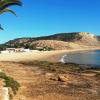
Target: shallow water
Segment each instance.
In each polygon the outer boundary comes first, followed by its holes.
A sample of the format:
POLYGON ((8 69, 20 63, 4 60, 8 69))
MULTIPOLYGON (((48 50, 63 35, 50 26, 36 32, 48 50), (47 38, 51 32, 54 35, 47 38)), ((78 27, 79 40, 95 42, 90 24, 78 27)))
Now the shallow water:
POLYGON ((81 52, 71 53, 67 54, 62 57, 61 61, 67 63, 71 63, 84 64, 89 65, 100 66, 100 50, 95 50, 97 51, 91 51, 81 52))

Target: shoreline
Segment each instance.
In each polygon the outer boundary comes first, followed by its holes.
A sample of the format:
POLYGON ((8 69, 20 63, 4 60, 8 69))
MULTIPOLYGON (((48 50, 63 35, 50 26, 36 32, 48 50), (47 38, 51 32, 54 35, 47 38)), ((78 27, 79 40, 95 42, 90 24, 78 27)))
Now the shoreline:
POLYGON ((71 53, 84 52, 89 51, 100 50, 100 46, 99 48, 92 48, 80 49, 66 50, 67 51, 63 50, 63 52, 58 52, 60 53, 52 55, 49 57, 45 59, 48 61, 55 62, 59 62, 63 56, 67 54, 67 53, 71 53))
POLYGON ((62 50, 48 51, 43 51, 33 52, 35 51, 31 52, 27 52, 19 53, 14 53, 0 54, 0 61, 13 61, 17 62, 24 61, 35 61, 36 60, 43 61, 58 62, 59 62, 59 61, 62 57, 64 55, 67 53, 82 52, 96 50, 100 50, 100 47, 93 47, 95 48, 90 48, 80 49, 76 49, 66 50, 62 50))

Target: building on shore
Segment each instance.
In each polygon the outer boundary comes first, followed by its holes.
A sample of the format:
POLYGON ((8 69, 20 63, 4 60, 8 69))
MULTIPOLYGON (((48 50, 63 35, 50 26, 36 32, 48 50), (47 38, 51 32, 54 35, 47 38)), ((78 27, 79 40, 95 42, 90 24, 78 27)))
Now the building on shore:
POLYGON ((3 53, 11 53, 24 52, 30 52, 30 49, 18 48, 6 48, 6 50, 0 52, 3 53))
POLYGON ((6 51, 10 52, 8 53, 13 52, 23 52, 24 50, 24 48, 6 48, 6 51))

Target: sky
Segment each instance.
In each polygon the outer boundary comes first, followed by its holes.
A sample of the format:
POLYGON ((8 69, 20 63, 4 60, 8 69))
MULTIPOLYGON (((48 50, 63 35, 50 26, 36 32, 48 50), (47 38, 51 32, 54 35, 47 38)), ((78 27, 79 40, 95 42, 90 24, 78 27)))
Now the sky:
POLYGON ((49 35, 57 33, 74 32, 88 32, 92 33, 96 35, 100 35, 100 0, 22 0, 23 4, 23 6, 21 7, 17 6, 9 7, 17 13, 17 17, 9 13, 7 13, 0 15, 0 23, 4 29, 2 32, 0 29, 0 43, 3 43, 9 40, 17 38, 26 37, 35 37, 49 35))

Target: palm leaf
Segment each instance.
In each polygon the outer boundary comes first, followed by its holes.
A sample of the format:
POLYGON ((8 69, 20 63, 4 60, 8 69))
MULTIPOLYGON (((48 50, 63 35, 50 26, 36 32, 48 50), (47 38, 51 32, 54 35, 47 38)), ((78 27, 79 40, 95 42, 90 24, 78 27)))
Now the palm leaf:
POLYGON ((2 10, 8 7, 13 5, 17 5, 21 6, 22 4, 20 0, 1 0, 3 1, 0 0, 0 10, 2 10))
MULTIPOLYGON (((7 7, 15 5, 17 5, 21 6, 22 4, 20 0, 0 0, 0 14, 2 14, 6 12, 9 12, 15 15, 16 15, 16 13, 9 9, 7 9, 7 7)), ((0 29, 3 30, 3 29, 0 24, 0 29)))
POLYGON ((16 17, 16 13, 13 11, 9 9, 6 8, 2 10, 1 9, 0 14, 6 13, 4 12, 9 12, 15 15, 16 17))
POLYGON ((0 24, 0 30, 4 30, 3 29, 0 24))

